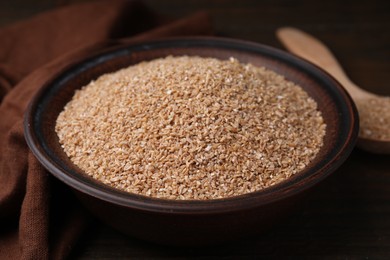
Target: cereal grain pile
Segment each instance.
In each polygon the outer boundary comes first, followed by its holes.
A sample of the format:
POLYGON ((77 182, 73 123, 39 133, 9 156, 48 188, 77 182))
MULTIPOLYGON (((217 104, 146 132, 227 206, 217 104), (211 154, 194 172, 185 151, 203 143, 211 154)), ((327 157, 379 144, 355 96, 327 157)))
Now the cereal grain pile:
POLYGON ((182 56, 165 58, 141 63, 101 77, 79 90, 57 118, 56 130, 64 150, 71 160, 89 175, 102 182, 128 192, 166 199, 215 199, 239 195, 259 190, 280 182, 305 168, 314 157, 323 143, 325 125, 315 102, 299 87, 273 72, 264 68, 240 63, 232 58, 226 61, 208 58, 182 56))
POLYGON ((390 97, 378 97, 376 98, 370 98, 361 100, 357 100, 356 103, 359 112, 360 126, 360 131, 359 136, 370 139, 386 140, 390 140, 390 97))

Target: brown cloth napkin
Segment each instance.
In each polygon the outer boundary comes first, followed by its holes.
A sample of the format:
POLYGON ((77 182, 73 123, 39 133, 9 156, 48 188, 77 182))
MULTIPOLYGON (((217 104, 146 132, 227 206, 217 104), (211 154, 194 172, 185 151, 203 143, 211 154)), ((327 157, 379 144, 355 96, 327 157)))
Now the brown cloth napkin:
POLYGON ((211 34, 210 19, 206 13, 198 13, 186 18, 177 20, 167 19, 158 15, 139 2, 122 0, 103 0, 67 6, 38 15, 32 18, 0 29, 0 186, 0 259, 63 259, 68 255, 89 220, 88 215, 79 204, 67 187, 50 175, 39 163, 29 150, 23 137, 23 113, 34 94, 51 75, 71 62, 116 44, 170 36, 211 34))

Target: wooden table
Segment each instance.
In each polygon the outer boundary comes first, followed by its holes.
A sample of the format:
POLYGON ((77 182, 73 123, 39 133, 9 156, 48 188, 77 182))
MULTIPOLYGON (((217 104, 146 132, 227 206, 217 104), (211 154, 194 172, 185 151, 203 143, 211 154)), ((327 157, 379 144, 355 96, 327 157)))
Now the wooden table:
MULTIPOLYGON (((288 258, 355 259, 390 259, 390 157, 375 155, 356 149, 351 156, 337 172, 317 187, 313 195, 301 210, 268 232, 257 237, 222 246, 197 249, 163 247, 127 237, 97 221, 93 224, 93 228, 82 239, 72 258, 81 259, 170 258, 208 258, 212 259, 225 258, 255 258, 260 257, 282 259, 288 258)), ((144 1, 161 13, 177 17, 184 16, 197 10, 209 10, 212 15, 215 30, 218 35, 249 40, 282 48, 274 34, 277 27, 289 25, 300 28, 318 37, 332 49, 353 81, 370 91, 390 96, 390 2, 370 0, 364 1, 350 1, 346 5, 342 1, 284 0, 268 1, 242 0, 238 1, 228 0, 167 0, 163 1, 148 0, 144 1)), ((53 1, 36 0, 34 4, 27 0, 16 0, 11 3, 0 2, 0 24, 6 24, 54 6, 53 1)))

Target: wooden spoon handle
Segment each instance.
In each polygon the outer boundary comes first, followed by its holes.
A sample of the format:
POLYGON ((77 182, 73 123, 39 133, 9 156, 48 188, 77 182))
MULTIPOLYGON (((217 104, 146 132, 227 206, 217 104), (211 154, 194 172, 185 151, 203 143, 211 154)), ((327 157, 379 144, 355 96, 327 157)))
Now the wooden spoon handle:
POLYGON ((325 70, 330 74, 344 86, 353 98, 362 98, 373 95, 372 94, 361 89, 350 80, 330 50, 320 41, 312 36, 298 29, 290 27, 279 28, 276 33, 278 38, 289 51, 311 62, 325 70))

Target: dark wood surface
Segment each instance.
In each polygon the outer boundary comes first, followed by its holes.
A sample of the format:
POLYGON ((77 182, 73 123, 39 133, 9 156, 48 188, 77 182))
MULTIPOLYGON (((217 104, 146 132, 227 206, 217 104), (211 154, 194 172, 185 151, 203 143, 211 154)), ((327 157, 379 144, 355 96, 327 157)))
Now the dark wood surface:
MULTIPOLYGON (((139 258, 153 259, 168 258, 182 259, 201 258, 205 259, 236 258, 270 258, 283 259, 287 258, 326 259, 390 259, 390 156, 370 154, 356 149, 340 169, 318 187, 302 209, 266 233, 254 238, 250 238, 227 245, 204 248, 172 248, 151 244, 127 237, 97 221, 93 223, 90 231, 81 240, 72 258, 79 259, 116 259, 139 258)), ((161 13, 178 17, 183 16, 198 10, 209 10, 212 16, 216 34, 224 36, 249 40, 283 48, 275 36, 275 30, 281 26, 294 26, 313 34, 327 44, 333 51, 352 80, 361 87, 379 94, 390 95, 390 2, 369 0, 365 1, 340 1, 284 0, 268 1, 242 0, 238 1, 228 0, 148 0, 144 1, 161 13)), ((0 25, 5 25, 30 16, 35 13, 52 8, 64 1, 36 0, 0 1, 0 25)))

